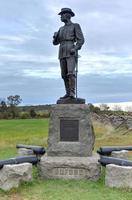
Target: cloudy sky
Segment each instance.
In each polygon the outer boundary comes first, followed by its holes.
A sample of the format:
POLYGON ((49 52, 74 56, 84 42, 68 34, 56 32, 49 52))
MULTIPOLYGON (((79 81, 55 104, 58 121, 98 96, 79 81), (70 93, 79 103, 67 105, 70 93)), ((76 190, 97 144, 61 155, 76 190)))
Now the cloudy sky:
POLYGON ((72 21, 80 24, 84 33, 85 43, 82 49, 79 53, 81 57, 79 59, 78 92, 79 96, 86 99, 87 103, 127 102, 132 100, 132 0, 48 0, 0 0, 0 98, 4 98, 8 96, 17 94, 21 96, 24 105, 33 104, 45 104, 56 103, 56 101, 60 96, 64 95, 64 89, 63 82, 60 75, 60 71, 59 62, 57 58, 58 50, 58 46, 52 46, 52 39, 53 33, 59 29, 59 27, 63 25, 60 21, 60 17, 57 15, 61 8, 66 7, 72 8, 76 15, 72 20, 72 21))

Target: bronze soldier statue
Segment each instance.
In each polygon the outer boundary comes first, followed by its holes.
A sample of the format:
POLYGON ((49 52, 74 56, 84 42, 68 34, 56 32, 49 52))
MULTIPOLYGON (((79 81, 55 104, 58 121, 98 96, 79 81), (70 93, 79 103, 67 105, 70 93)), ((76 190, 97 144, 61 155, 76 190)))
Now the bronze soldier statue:
POLYGON ((60 44, 59 49, 59 56, 61 71, 61 75, 64 81, 64 82, 66 93, 63 97, 60 97, 60 99, 71 98, 75 98, 75 83, 77 76, 76 78, 75 72, 75 68, 77 64, 78 56, 78 49, 79 51, 84 43, 84 39, 82 31, 80 25, 71 21, 71 17, 75 16, 74 12, 69 8, 62 8, 60 13, 57 15, 61 15, 61 21, 64 22, 64 26, 60 27, 59 31, 54 33, 53 40, 53 44, 56 45, 60 44))

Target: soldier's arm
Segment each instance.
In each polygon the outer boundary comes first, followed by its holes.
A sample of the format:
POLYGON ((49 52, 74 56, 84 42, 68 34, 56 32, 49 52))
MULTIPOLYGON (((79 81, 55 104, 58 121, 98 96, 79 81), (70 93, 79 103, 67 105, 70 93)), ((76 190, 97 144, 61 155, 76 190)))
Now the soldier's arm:
POLYGON ((54 45, 58 45, 59 43, 59 31, 57 32, 55 32, 53 36, 53 43, 54 45))
POLYGON ((80 50, 82 46, 84 43, 84 38, 81 28, 79 24, 75 24, 75 30, 76 44, 75 49, 78 50, 80 50))

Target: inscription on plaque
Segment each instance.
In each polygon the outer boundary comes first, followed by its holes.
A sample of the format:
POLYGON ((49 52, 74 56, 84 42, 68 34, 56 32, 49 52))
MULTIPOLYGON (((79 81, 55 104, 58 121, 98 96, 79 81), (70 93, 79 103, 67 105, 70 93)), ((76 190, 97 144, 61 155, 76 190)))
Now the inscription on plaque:
POLYGON ((65 141, 74 142, 79 140, 79 120, 74 120, 60 119, 60 141, 65 141))

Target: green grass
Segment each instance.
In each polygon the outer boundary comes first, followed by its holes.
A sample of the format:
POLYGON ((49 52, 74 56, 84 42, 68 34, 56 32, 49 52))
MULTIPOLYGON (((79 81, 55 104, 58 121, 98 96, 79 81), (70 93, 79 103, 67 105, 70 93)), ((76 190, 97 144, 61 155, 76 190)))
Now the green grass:
MULTIPOLYGON (((113 189, 109 188, 104 185, 104 174, 98 182, 84 181, 80 181, 48 180, 41 180, 38 175, 37 169, 34 167, 33 180, 31 183, 22 184, 18 189, 14 189, 9 192, 4 192, 0 189, 0 200, 114 200, 132 200, 132 190, 128 189, 121 190, 119 189, 113 189)), ((15 147, 17 143, 40 145, 47 146, 48 124, 48 119, 29 120, 25 120, 0 120, 0 159, 3 159, 13 157, 16 155, 16 149, 15 147)), ((123 136, 121 131, 116 132, 112 127, 108 126, 103 126, 97 123, 94 123, 94 127, 96 136, 95 150, 102 145, 114 145, 118 144, 123 145, 123 144, 128 145, 132 145, 132 133, 129 133, 123 136)))
POLYGON ((112 199, 121 200, 131 200, 132 195, 131 191, 125 189, 123 190, 115 189, 111 189, 107 187, 105 187, 103 182, 102 180, 97 182, 83 181, 76 181, 52 180, 43 180, 45 181, 39 180, 35 180, 31 183, 26 184, 22 184, 18 189, 15 189, 7 193, 1 191, 0 194, 0 199, 3 200, 7 199, 7 200, 11 199, 26 200, 63 200, 86 200, 90 199, 95 200, 114 200, 112 199))
POLYGON ((47 144, 48 123, 48 119, 43 120, 41 119, 37 120, 31 119, 27 119, 25 120, 0 120, 0 158, 7 158, 8 156, 10 157, 16 155, 16 150, 15 148, 16 144, 20 143, 27 144, 33 144, 46 146, 47 144))
POLYGON ((107 145, 128 145, 132 146, 132 131, 128 132, 128 134, 122 134, 127 130, 115 130, 112 126, 108 125, 103 125, 99 123, 95 122, 92 124, 94 125, 94 129, 96 136, 95 146, 95 150, 97 150, 100 146, 107 145))

